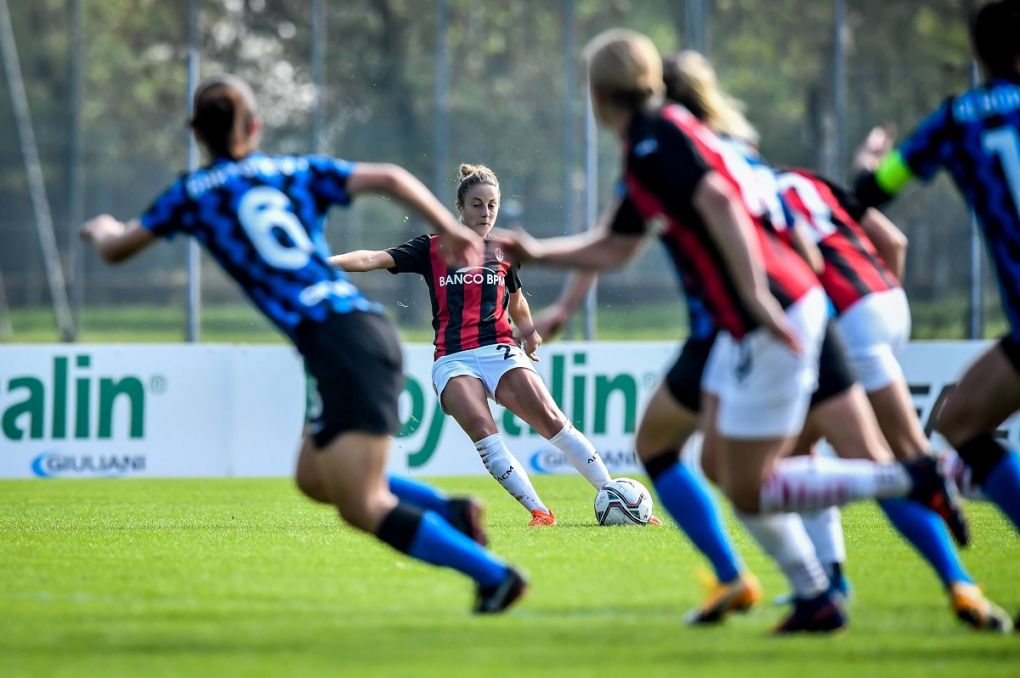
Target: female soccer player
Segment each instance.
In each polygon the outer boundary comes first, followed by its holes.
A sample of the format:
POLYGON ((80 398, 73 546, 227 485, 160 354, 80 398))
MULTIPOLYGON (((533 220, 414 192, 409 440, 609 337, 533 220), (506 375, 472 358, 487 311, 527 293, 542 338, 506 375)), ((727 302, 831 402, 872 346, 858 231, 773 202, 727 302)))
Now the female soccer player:
MULTIPOLYGON (((494 421, 488 403, 489 397, 519 416, 562 452, 597 491, 611 477, 595 448, 561 412, 531 364, 543 339, 533 330, 522 335, 523 348, 515 341, 511 320, 519 327, 533 327, 529 306, 516 269, 498 247, 487 247, 484 266, 471 268, 450 268, 442 258, 437 237, 422 235, 394 248, 376 251, 360 250, 331 257, 330 262, 348 271, 387 269, 392 273, 418 273, 425 279, 432 300, 435 358, 432 374, 434 388, 446 413, 452 415, 472 441, 490 475, 532 515, 530 526, 555 525, 555 516, 538 495, 520 461, 510 452, 494 421)), ((496 224, 500 203, 499 183, 495 175, 488 167, 462 164, 456 202, 462 223, 484 239, 496 224)))
MULTIPOLYGON (((909 306, 893 270, 902 271, 906 244, 903 234, 876 209, 863 209, 840 189, 801 169, 774 175, 774 170, 763 163, 753 149, 758 135, 739 109, 739 104, 720 88, 712 65, 698 52, 686 51, 663 58, 667 97, 684 105, 723 138, 734 140, 743 154, 749 155, 764 189, 783 194, 782 212, 775 217, 811 240, 801 246, 814 251, 823 263, 816 272, 837 316, 832 327, 842 341, 833 341, 821 357, 819 388, 812 397, 808 418, 794 454, 808 454, 819 437, 827 437, 839 456, 910 460, 928 453, 929 444, 918 421, 897 356, 909 339, 909 306), (854 386, 854 375, 862 386, 854 386)), ((878 502, 893 524, 929 562, 947 590, 955 615, 975 628, 1000 631, 1009 629, 1012 623, 1002 610, 986 599, 964 567, 939 517, 918 504, 890 497, 878 502)), ((833 507, 799 514, 835 588, 846 590, 842 570, 846 555, 839 509, 833 507)), ((702 459, 710 464, 711 452, 702 459)))
POLYGON ((1011 331, 970 365, 936 417, 936 428, 953 446, 972 471, 972 479, 989 499, 997 504, 1016 527, 1020 529, 1020 456, 995 439, 994 432, 1006 418, 1020 407, 1020 240, 1020 33, 1020 0, 1001 0, 983 5, 972 16, 970 28, 972 46, 986 78, 982 85, 946 100, 892 153, 892 138, 881 128, 872 131, 856 160, 865 169, 855 184, 856 197, 867 205, 883 205, 915 178, 930 181, 941 167, 947 169, 977 216, 996 269, 1002 302, 1011 331))
POLYGON ((421 183, 404 170, 393 165, 355 164, 324 156, 269 156, 256 150, 261 125, 251 88, 234 76, 205 79, 195 91, 191 129, 209 156, 209 164, 176 180, 141 217, 126 224, 106 214, 84 223, 81 236, 92 242, 103 259, 114 264, 135 255, 159 238, 182 233, 196 238, 269 319, 285 333, 303 357, 317 397, 299 456, 297 483, 312 499, 330 501, 347 523, 420 560, 462 571, 477 582, 476 613, 497 613, 522 596, 527 583, 517 570, 497 560, 463 531, 483 540, 473 503, 457 505, 424 486, 404 479, 389 486, 384 472, 390 437, 399 427, 397 403, 403 380, 398 336, 377 305, 369 301, 329 262, 322 221, 330 205, 347 205, 356 194, 386 194, 421 212, 442 235, 449 250, 462 261, 472 261, 481 254, 481 239, 457 223, 421 183), (460 532, 448 520, 460 520, 460 532))
POLYGON ((637 254, 650 222, 654 222, 685 283, 706 305, 709 316, 720 330, 708 361, 705 378, 717 387, 719 406, 711 429, 721 433, 720 483, 754 536, 785 572, 797 595, 794 612, 778 631, 830 631, 846 624, 839 598, 828 590, 829 583, 800 521, 787 511, 820 508, 837 502, 829 489, 838 482, 841 500, 910 495, 923 502, 952 501, 934 465, 902 465, 839 460, 808 473, 780 458, 791 449, 800 430, 817 377, 817 361, 826 323, 826 301, 811 269, 764 222, 765 208, 748 164, 680 106, 660 104, 663 89, 661 59, 647 36, 615 29, 596 37, 586 50, 590 88, 597 119, 616 133, 625 151, 624 193, 602 217, 608 225, 586 235, 537 241, 521 232, 502 234, 499 241, 517 258, 594 271, 621 265, 637 254))

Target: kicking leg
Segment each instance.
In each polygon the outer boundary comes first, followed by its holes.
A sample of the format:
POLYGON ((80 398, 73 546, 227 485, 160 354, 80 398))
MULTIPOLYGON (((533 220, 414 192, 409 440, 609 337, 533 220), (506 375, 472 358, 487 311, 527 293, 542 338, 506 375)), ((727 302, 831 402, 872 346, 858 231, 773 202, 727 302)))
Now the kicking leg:
POLYGON ((508 371, 500 378, 495 393, 497 401, 520 417, 559 450, 597 491, 611 479, 603 460, 589 440, 573 426, 558 407, 539 376, 530 369, 516 368, 508 371))

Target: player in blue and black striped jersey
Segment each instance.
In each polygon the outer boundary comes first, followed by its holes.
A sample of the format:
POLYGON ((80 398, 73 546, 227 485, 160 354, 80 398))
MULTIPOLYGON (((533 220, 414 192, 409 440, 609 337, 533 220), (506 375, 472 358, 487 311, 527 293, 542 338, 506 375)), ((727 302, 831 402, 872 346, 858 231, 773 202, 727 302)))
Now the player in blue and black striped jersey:
POLYGON ((479 504, 468 498, 447 498, 425 485, 384 474, 390 438, 399 428, 397 401, 403 385, 402 356, 396 332, 377 304, 368 301, 340 270, 330 265, 323 227, 325 214, 332 205, 346 205, 359 193, 376 193, 391 196, 423 214, 441 235, 453 261, 472 264, 481 256, 481 239, 459 223, 418 180, 394 164, 356 164, 324 156, 269 156, 256 150, 260 125, 251 88, 236 77, 222 76, 204 81, 195 92, 191 128, 211 159, 208 165, 177 179, 140 218, 125 224, 106 214, 84 223, 82 234, 109 263, 119 262, 132 256, 160 238, 182 233, 196 238, 269 319, 288 336, 304 359, 310 386, 309 420, 295 473, 298 486, 309 498, 336 506, 345 522, 418 559, 461 571, 477 582, 477 613, 501 612, 523 594, 527 585, 522 575, 487 552, 479 504))
POLYGON ((915 178, 929 181, 941 167, 948 171, 977 216, 996 270, 1002 304, 1010 324, 1010 332, 971 364, 937 416, 936 429, 953 445, 972 472, 972 480, 1020 529, 1020 455, 1002 446, 993 433, 1008 416, 1020 408, 1020 0, 1001 0, 983 5, 971 16, 972 47, 986 77, 984 84, 946 100, 891 153, 891 138, 882 130, 874 129, 858 154, 857 163, 865 168, 856 183, 857 197, 867 205, 879 205, 888 200, 915 178))

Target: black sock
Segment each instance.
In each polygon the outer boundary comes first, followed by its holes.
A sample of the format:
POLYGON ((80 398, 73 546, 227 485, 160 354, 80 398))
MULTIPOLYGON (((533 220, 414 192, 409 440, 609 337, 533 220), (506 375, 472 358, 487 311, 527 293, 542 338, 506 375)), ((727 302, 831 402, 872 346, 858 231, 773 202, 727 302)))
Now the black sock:
POLYGON ((680 458, 680 450, 667 450, 646 461, 642 462, 647 474, 654 483, 656 477, 679 462, 680 458))
POLYGON ((989 433, 981 433, 960 445, 956 448, 959 455, 971 469, 973 481, 979 486, 983 486, 986 479, 990 473, 1008 453, 1008 450, 989 433))
POLYGON ((416 537, 423 514, 421 510, 410 504, 401 501, 383 519, 376 532, 377 537, 397 550, 404 553, 409 553, 416 537))

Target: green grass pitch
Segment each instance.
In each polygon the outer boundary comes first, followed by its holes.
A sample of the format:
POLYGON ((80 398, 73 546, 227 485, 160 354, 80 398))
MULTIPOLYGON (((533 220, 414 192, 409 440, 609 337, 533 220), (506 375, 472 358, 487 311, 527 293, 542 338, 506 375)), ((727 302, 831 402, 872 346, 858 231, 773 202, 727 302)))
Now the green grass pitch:
MULTIPOLYGON (((329 509, 303 500, 285 479, 0 481, 0 671, 2 675, 486 676, 697 676, 955 676, 1020 676, 1020 636, 977 635, 953 619, 937 580, 869 504, 845 511, 850 577, 854 587, 850 630, 835 637, 771 638, 765 633, 784 611, 769 605, 714 629, 684 628, 681 614, 702 598, 694 571, 702 561, 668 520, 663 528, 599 528, 594 524, 590 488, 578 477, 539 477, 535 484, 561 520, 555 528, 527 529, 525 512, 488 478, 445 478, 436 483, 450 491, 471 491, 486 499, 494 549, 529 572, 533 585, 529 597, 503 617, 477 618, 468 613, 473 588, 460 575, 418 564, 342 526, 329 509)), ((1013 613, 1020 609, 1020 541, 1011 526, 988 505, 970 504, 975 542, 964 560, 992 597, 1013 613)), ((768 598, 786 591, 779 575, 740 529, 733 530, 743 555, 764 582, 768 598)))

